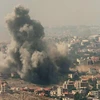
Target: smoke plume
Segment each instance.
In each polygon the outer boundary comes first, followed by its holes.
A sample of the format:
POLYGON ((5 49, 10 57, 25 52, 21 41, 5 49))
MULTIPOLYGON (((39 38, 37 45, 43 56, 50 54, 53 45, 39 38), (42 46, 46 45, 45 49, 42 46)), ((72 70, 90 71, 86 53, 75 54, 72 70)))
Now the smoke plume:
POLYGON ((10 34, 12 38, 11 43, 8 47, 7 56, 5 59, 5 66, 2 65, 2 68, 6 69, 3 71, 11 72, 15 71, 16 72, 19 74, 22 79, 32 82, 36 83, 45 84, 49 84, 59 82, 60 77, 67 73, 69 69, 70 64, 68 59, 67 58, 67 44, 63 43, 52 44, 47 44, 46 41, 43 40, 45 34, 44 33, 44 29, 42 25, 37 21, 30 18, 28 9, 23 7, 24 6, 17 6, 12 13, 7 16, 6 21, 10 34))

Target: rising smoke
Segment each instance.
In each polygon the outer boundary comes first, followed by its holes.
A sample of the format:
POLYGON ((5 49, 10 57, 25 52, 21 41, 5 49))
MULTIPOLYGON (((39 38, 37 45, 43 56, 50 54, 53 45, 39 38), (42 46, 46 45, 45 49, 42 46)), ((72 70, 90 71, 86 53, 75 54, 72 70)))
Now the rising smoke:
POLYGON ((29 15, 29 10, 25 8, 22 6, 17 6, 11 14, 7 16, 6 21, 6 22, 12 38, 11 43, 8 47, 7 56, 5 59, 5 65, 6 66, 2 65, 3 71, 10 72, 16 71, 20 76, 23 79, 31 82, 43 84, 49 84, 58 82, 60 77, 67 73, 69 69, 70 64, 68 59, 67 58, 67 44, 63 43, 52 44, 51 46, 50 42, 48 45, 44 39, 44 29, 42 25, 37 21, 36 20, 32 20, 29 15))

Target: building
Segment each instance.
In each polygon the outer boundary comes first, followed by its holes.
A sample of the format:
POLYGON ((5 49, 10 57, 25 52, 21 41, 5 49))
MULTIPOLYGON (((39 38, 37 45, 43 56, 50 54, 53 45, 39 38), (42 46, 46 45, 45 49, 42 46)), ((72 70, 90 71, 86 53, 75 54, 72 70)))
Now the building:
POLYGON ((74 81, 67 80, 69 81, 65 81, 63 85, 63 89, 68 89, 66 90, 70 91, 75 88, 74 85, 74 81))
POLYGON ((57 96, 62 96, 63 91, 62 88, 63 87, 58 87, 57 90, 57 96))
POLYGON ((9 92, 10 88, 8 85, 9 84, 5 81, 3 81, 2 83, 1 81, 0 92, 1 93, 9 92))
POLYGON ((96 88, 96 89, 100 90, 100 81, 97 81, 96 88))
MULTIPOLYGON (((88 96, 91 96, 95 98, 96 99, 100 98, 100 91, 90 91, 88 94, 88 96)), ((93 98, 93 100, 94 100, 94 99, 93 98)))
POLYGON ((85 78, 84 80, 78 81, 75 82, 75 85, 76 89, 83 89, 88 88, 88 82, 85 78))

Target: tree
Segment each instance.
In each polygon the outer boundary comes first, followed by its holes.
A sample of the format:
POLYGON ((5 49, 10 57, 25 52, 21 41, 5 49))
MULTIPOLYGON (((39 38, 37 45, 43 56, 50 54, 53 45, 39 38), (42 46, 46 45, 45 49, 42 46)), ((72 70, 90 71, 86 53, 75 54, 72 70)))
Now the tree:
POLYGON ((83 100, 81 98, 83 97, 77 92, 74 96, 74 100, 83 100))
POLYGON ((83 94, 79 94, 78 91, 74 96, 74 100, 87 100, 87 98, 83 96, 81 95, 83 94))

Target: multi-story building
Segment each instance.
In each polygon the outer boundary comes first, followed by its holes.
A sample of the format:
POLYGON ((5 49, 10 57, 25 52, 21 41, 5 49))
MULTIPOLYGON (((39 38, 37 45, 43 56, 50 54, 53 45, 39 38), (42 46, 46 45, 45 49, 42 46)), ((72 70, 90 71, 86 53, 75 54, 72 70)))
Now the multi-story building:
POLYGON ((59 86, 57 89, 57 96, 62 96, 63 90, 61 89, 63 88, 59 86))
POLYGON ((75 88, 74 85, 74 81, 67 80, 69 81, 65 81, 63 85, 63 89, 67 89, 68 91, 74 89, 75 88))
POLYGON ((96 88, 96 89, 100 90, 100 81, 97 81, 96 88))
POLYGON ((88 86, 88 81, 84 79, 85 80, 77 81, 76 80, 75 84, 76 89, 83 89, 81 88, 85 89, 83 88, 88 88, 89 84, 88 86))
POLYGON ((0 92, 3 93, 8 92, 9 91, 9 87, 7 82, 3 81, 5 82, 1 82, 0 92))

